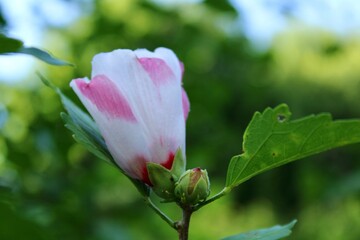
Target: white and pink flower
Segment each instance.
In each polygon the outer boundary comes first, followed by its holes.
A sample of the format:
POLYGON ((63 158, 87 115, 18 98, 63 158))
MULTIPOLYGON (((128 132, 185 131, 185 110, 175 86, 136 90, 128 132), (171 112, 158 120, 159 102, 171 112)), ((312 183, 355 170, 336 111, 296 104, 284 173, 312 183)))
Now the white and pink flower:
POLYGON ((185 124, 189 110, 189 102, 186 94, 182 87, 182 81, 183 65, 171 50, 164 48, 159 48, 152 52, 144 49, 132 50, 117 50, 107 53, 100 53, 93 58, 92 79, 82 78, 74 79, 70 84, 97 124, 111 154, 116 162, 130 177, 141 180, 151 186, 146 167, 146 162, 152 162, 160 164, 169 169, 172 167, 175 153, 180 147, 185 157, 185 124))

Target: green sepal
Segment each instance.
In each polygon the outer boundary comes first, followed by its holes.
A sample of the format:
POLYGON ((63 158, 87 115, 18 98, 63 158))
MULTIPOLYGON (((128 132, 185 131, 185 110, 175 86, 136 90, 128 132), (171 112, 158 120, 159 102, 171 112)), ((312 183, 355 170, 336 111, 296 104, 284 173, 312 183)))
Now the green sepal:
POLYGON ((183 156, 181 148, 178 148, 178 149, 175 154, 174 161, 171 170, 170 170, 173 175, 175 178, 175 183, 185 171, 186 166, 186 162, 184 156, 183 156))
POLYGON ((172 172, 161 165, 156 163, 148 162, 147 164, 147 168, 149 176, 149 178, 153 186, 152 185, 152 190, 160 197, 167 201, 172 201, 175 199, 174 196, 174 190, 175 186, 176 178, 172 173, 172 172))

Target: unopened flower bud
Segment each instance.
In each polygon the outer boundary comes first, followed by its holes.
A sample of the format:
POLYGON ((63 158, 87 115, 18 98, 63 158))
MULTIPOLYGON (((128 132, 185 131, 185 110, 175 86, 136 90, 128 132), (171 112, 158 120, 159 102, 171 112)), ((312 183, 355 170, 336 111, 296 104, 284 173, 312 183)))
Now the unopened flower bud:
POLYGON ((209 196, 210 192, 210 184, 208 176, 207 171, 199 168, 193 168, 195 169, 188 170, 182 175, 176 185, 175 190, 175 195, 181 202, 185 204, 194 205, 205 200, 209 196))

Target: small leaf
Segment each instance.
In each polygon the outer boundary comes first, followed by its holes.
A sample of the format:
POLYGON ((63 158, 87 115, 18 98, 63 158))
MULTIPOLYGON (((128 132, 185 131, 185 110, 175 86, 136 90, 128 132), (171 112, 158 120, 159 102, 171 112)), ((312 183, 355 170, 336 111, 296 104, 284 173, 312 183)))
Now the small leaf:
POLYGON ((15 52, 17 51, 23 46, 23 42, 17 39, 11 38, 8 37, 2 34, 0 34, 0 54, 8 53, 11 52, 15 52))
POLYGON ((296 224, 297 220, 294 220, 288 224, 283 226, 277 225, 273 227, 265 229, 254 230, 249 232, 224 238, 223 240, 277 240, 286 237, 290 235, 292 231, 291 230, 295 224, 296 224))
POLYGON ((68 113, 69 118, 65 117, 66 114, 62 113, 62 116, 65 122, 65 126, 75 133, 74 138, 86 146, 87 144, 91 145, 87 148, 90 150, 96 155, 102 159, 113 165, 117 166, 106 146, 105 142, 100 133, 94 121, 90 117, 89 115, 84 112, 69 99, 58 90, 57 92, 61 98, 63 104, 68 113))
POLYGON ((17 53, 30 55, 35 57, 47 63, 52 65, 63 66, 74 66, 74 65, 65 61, 56 58, 47 52, 37 48, 33 47, 25 47, 23 46, 23 42, 17 39, 11 38, 8 37, 2 34, 0 34, 0 54, 4 55, 15 54, 17 53))
POLYGON ((148 186, 142 182, 136 179, 130 177, 118 166, 108 150, 104 140, 101 135, 95 123, 88 114, 83 111, 60 91, 58 88, 48 81, 45 77, 38 73, 38 75, 45 85, 53 89, 60 97, 64 107, 67 111, 67 113, 61 113, 61 116, 64 121, 67 128, 75 134, 73 136, 76 141, 80 143, 88 150, 101 159, 120 170, 124 175, 128 177, 138 190, 143 196, 149 196, 150 190, 148 186))
POLYGON ((66 127, 74 133, 74 139, 85 146, 87 149, 98 157, 114 166, 118 167, 108 150, 104 140, 101 135, 94 121, 90 117, 90 116, 83 111, 64 95, 62 93, 58 88, 51 83, 43 76, 39 73, 37 73, 40 78, 44 84, 51 88, 59 95, 64 106, 68 113, 61 113, 61 117, 63 118, 66 127))
POLYGON ((253 117, 244 134, 243 149, 245 153, 233 157, 230 162, 227 175, 226 186, 232 188, 258 174, 271 169, 311 155, 342 146, 360 142, 360 120, 342 120, 332 121, 330 114, 324 113, 317 115, 313 115, 296 120, 289 121, 291 114, 286 104, 282 104, 273 109, 268 108, 262 113, 256 112, 253 117))
POLYGON ((17 52, 17 53, 21 53, 31 55, 47 63, 52 65, 63 66, 74 66, 74 65, 70 63, 56 58, 47 52, 37 48, 33 47, 21 47, 17 52))
POLYGON ((97 141, 93 141, 95 140, 89 136, 91 134, 89 134, 85 131, 78 125, 77 125, 69 115, 63 112, 62 111, 61 116, 62 118, 65 123, 65 125, 68 129, 74 133, 73 138, 78 142, 85 146, 88 150, 101 159, 112 165, 116 168, 116 164, 115 164, 110 156, 108 156, 109 153, 99 145, 97 141))

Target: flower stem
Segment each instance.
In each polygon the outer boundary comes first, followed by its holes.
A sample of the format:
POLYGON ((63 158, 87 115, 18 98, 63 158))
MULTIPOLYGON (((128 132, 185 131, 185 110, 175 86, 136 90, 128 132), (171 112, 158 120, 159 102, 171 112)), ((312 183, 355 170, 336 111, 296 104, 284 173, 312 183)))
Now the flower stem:
POLYGON ((181 206, 183 212, 183 216, 182 220, 176 223, 176 227, 179 235, 179 240, 188 240, 189 231, 189 227, 191 216, 193 212, 193 209, 189 206, 181 206))
POLYGON ((221 190, 221 191, 205 201, 198 204, 194 206, 188 205, 184 205, 180 203, 177 204, 182 208, 182 218, 179 222, 175 222, 171 219, 156 206, 152 201, 150 197, 145 197, 144 200, 150 208, 154 210, 164 221, 168 223, 168 225, 176 230, 177 230, 179 236, 179 240, 188 240, 190 221, 193 212, 197 211, 198 210, 202 207, 224 196, 231 191, 232 188, 226 187, 221 190))
POLYGON ((193 207, 193 211, 197 211, 198 210, 202 207, 222 197, 229 193, 231 190, 232 189, 228 187, 224 187, 220 192, 203 202, 202 202, 197 205, 193 207))
POLYGON ((151 197, 147 197, 143 199, 145 200, 145 201, 151 209, 153 209, 164 221, 168 223, 168 225, 178 231, 177 224, 164 213, 154 204, 150 198, 151 197))

